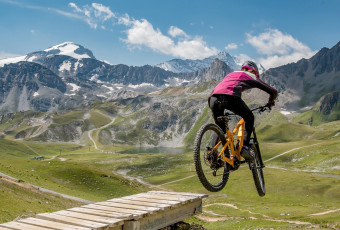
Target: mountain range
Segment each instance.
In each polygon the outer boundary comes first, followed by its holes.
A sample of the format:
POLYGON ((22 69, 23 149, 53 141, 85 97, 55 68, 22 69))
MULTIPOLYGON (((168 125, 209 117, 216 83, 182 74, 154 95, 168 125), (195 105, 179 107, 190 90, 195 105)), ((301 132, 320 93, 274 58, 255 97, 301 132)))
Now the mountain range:
MULTIPOLYGON (((153 92, 172 86, 187 86, 214 80, 222 80, 225 75, 239 67, 238 60, 227 53, 222 52, 215 56, 201 60, 186 60, 176 59, 154 66, 147 65, 138 67, 121 64, 111 65, 97 59, 89 49, 71 42, 66 42, 41 51, 36 51, 20 57, 0 60, 0 86, 2 90, 0 96, 0 109, 2 113, 31 110, 46 111, 56 111, 62 109, 74 108, 83 105, 87 105, 96 100, 107 101, 122 98, 134 97, 138 95, 153 92)), ((303 59, 297 62, 270 69, 261 74, 263 80, 277 88, 280 94, 278 101, 280 107, 291 110, 296 110, 308 106, 314 105, 320 98, 326 94, 340 89, 339 64, 339 43, 330 49, 326 48, 322 49, 310 59, 303 59)))
MULTIPOLYGON (((217 83, 234 70, 227 63, 217 58, 212 59, 210 66, 191 72, 171 72, 158 67, 149 65, 138 67, 123 65, 113 65, 97 60, 91 51, 81 46, 71 43, 64 43, 42 51, 34 52, 14 60, 1 60, 0 75, 1 92, 0 97, 0 134, 9 135, 16 139, 39 141, 83 142, 90 130, 109 124, 111 120, 102 114, 115 119, 113 123, 98 131, 97 139, 101 144, 124 143, 175 147, 192 143, 195 134, 201 124, 212 121, 207 104, 207 98, 217 83)), ((269 115, 261 116, 256 115, 256 123, 266 131, 268 125, 285 123, 289 118, 300 124, 314 125, 340 119, 339 95, 340 87, 340 43, 331 48, 323 48, 311 58, 267 70, 260 76, 264 81, 278 89, 279 93, 275 109, 269 115), (293 111, 297 111, 292 119, 289 114, 293 111), (288 115, 285 116, 278 111, 288 115)), ((243 99, 251 106, 258 103, 265 104, 269 95, 259 90, 244 91, 243 99)))

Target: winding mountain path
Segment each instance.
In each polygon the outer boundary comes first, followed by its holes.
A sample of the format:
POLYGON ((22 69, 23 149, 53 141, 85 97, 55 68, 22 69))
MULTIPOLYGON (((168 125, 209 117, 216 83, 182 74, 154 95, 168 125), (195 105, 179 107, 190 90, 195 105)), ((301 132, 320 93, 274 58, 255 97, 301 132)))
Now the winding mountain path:
POLYGON ((294 148, 292 149, 277 155, 271 158, 264 161, 265 162, 267 162, 275 159, 286 154, 296 150, 309 147, 321 144, 322 143, 315 143, 317 144, 308 145, 296 148, 294 148))
MULTIPOLYGON (((260 213, 256 213, 246 209, 242 209, 238 208, 235 204, 225 203, 212 203, 210 204, 204 205, 203 208, 206 208, 210 206, 226 206, 232 208, 236 210, 243 211, 247 212, 252 215, 259 215, 262 217, 249 217, 249 219, 256 220, 263 220, 277 222, 282 222, 299 225, 310 225, 307 227, 312 228, 310 227, 316 228, 320 228, 320 226, 319 225, 315 225, 309 222, 294 220, 277 219, 260 213)), ((227 220, 238 219, 244 219, 240 217, 233 217, 225 215, 217 214, 212 211, 208 210, 204 210, 202 215, 198 215, 198 218, 204 221, 209 222, 223 221, 227 220), (211 216, 204 215, 204 213, 208 214, 211 216)))
MULTIPOLYGON (((115 120, 115 118, 113 118, 99 111, 97 112, 104 116, 109 117, 107 118, 112 119, 110 120, 112 121, 107 124, 103 126, 93 129, 89 130, 88 132, 88 136, 90 140, 93 144, 96 150, 100 150, 97 145, 95 140, 94 139, 92 135, 93 132, 97 130, 103 129, 111 125, 115 120)), ((97 135, 98 137, 98 132, 97 135)))
POLYGON ((30 189, 36 189, 42 192, 43 192, 55 195, 61 196, 61 197, 88 204, 93 203, 95 202, 87 200, 81 198, 72 196, 54 191, 37 186, 26 182, 22 183, 19 183, 17 178, 12 177, 6 174, 0 172, 1 179, 6 181, 17 185, 23 187, 30 189))

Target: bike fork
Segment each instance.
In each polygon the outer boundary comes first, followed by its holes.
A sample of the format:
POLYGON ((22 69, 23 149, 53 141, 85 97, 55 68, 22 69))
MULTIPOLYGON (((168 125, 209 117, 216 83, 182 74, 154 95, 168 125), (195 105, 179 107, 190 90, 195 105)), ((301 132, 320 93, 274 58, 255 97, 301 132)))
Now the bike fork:
POLYGON ((260 150, 258 141, 257 140, 255 129, 255 126, 253 129, 253 134, 254 138, 253 139, 253 143, 255 146, 257 150, 259 159, 260 161, 261 168, 264 168, 265 166, 263 162, 260 150))

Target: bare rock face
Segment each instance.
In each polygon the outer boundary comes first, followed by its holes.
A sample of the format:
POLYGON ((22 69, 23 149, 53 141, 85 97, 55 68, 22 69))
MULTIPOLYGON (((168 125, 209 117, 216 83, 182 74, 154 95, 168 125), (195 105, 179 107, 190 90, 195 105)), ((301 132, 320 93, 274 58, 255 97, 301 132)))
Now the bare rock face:
POLYGON ((339 104, 340 98, 340 92, 338 91, 336 92, 330 93, 321 98, 318 104, 319 104, 318 108, 317 108, 319 112, 325 115, 329 115, 339 104))
POLYGON ((328 93, 340 90, 340 42, 330 49, 326 48, 322 49, 311 58, 307 60, 303 59, 297 62, 274 68, 267 70, 263 75, 264 80, 275 87, 284 95, 281 99, 285 102, 283 104, 290 109, 295 109, 313 105, 323 96, 328 93))

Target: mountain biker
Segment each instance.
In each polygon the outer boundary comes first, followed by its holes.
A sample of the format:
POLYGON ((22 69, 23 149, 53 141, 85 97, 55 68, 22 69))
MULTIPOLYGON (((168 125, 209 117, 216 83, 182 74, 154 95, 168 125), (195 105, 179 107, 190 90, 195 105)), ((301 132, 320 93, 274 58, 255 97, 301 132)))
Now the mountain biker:
POLYGON ((254 124, 254 115, 245 103, 241 98, 242 92, 245 90, 253 88, 258 88, 266 92, 270 95, 267 106, 270 108, 275 104, 274 102, 277 96, 277 90, 267 84, 261 80, 257 65, 252 61, 246 61, 241 68, 241 70, 230 73, 217 85, 208 100, 209 107, 212 111, 215 122, 222 130, 225 134, 226 128, 224 123, 217 120, 217 117, 224 115, 224 110, 227 109, 240 116, 245 120, 244 143, 241 152, 242 157, 247 161, 252 161, 254 157, 249 150, 249 143, 254 124))

